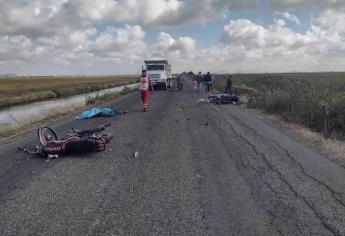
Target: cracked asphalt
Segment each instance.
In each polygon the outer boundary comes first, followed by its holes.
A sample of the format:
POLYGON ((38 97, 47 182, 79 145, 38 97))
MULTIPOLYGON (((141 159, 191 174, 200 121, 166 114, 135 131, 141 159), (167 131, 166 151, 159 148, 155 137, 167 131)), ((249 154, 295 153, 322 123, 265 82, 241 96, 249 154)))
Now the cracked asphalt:
POLYGON ((246 235, 345 235, 345 163, 342 159, 333 157, 294 132, 280 125, 278 121, 242 106, 228 105, 216 105, 196 102, 201 98, 205 98, 207 94, 195 94, 187 84, 185 91, 159 91, 152 97, 149 112, 142 113, 138 92, 129 94, 107 105, 115 109, 128 109, 130 113, 113 118, 98 118, 84 121, 74 120, 75 114, 50 124, 61 135, 71 128, 87 128, 106 123, 113 125, 107 130, 115 135, 105 152, 62 158, 48 162, 43 159, 30 157, 16 150, 17 146, 29 147, 35 144, 35 131, 30 131, 0 143, 0 235, 246 235), (139 156, 136 160, 132 154, 139 151, 139 156))

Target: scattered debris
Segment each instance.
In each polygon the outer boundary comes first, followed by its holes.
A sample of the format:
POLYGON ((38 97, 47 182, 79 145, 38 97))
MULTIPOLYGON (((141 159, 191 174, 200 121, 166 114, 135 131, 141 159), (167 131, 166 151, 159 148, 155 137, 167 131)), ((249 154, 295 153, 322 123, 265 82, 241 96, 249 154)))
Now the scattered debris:
POLYGON ((53 159, 58 159, 59 157, 59 155, 54 155, 48 154, 47 160, 45 161, 49 161, 53 159))
POLYGON ((210 102, 206 99, 200 99, 196 102, 201 103, 208 103, 210 102))

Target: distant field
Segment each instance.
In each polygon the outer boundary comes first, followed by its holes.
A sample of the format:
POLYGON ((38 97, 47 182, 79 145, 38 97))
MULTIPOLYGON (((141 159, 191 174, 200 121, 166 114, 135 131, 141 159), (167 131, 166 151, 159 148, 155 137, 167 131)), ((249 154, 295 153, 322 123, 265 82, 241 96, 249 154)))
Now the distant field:
MULTIPOLYGON (((276 74, 249 74, 233 75, 233 80, 235 93, 243 92, 250 94, 248 107, 264 109, 267 112, 278 114, 287 121, 301 124, 309 128, 314 131, 321 133, 325 136, 337 139, 345 140, 345 73, 337 73, 298 73, 276 74)), ((218 88, 224 87, 227 76, 221 74, 218 78, 218 88)))
POLYGON ((26 77, 4 78, 0 78, 0 109, 5 107, 39 101, 75 95, 109 88, 132 83, 135 83, 137 77, 133 76, 110 76, 88 77, 26 77))

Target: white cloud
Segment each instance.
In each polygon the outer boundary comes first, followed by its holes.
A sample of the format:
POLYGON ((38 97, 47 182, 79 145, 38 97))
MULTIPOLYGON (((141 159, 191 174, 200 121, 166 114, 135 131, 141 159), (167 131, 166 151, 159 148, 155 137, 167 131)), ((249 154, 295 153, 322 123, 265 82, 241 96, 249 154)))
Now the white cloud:
POLYGON ((163 14, 159 17, 152 21, 146 23, 150 23, 147 25, 158 26, 177 26, 186 24, 191 23, 204 24, 209 21, 214 19, 221 18, 225 14, 242 10, 255 9, 260 5, 260 0, 185 0, 183 1, 179 1, 180 7, 174 11, 167 12, 170 14, 163 14))
POLYGON ((186 35, 171 36, 164 26, 181 27, 189 23, 202 24, 240 10, 248 10, 257 8, 260 0, 98 0, 34 0, 30 1, 16 0, 8 1, 0 0, 0 71, 8 72, 12 68, 39 74, 38 67, 45 71, 50 71, 49 65, 69 71, 99 71, 127 70, 131 72, 147 58, 167 58, 172 61, 174 67, 180 70, 241 71, 245 72, 295 70, 334 70, 344 68, 345 60, 345 24, 344 1, 334 0, 296 0, 268 1, 269 6, 275 9, 271 14, 275 19, 271 25, 259 24, 253 20, 243 19, 232 20, 224 27, 220 41, 207 48, 200 48, 199 40, 186 35), (289 26, 288 21, 300 24, 300 20, 292 9, 314 4, 320 8, 319 15, 310 19, 310 27, 304 32, 298 32, 289 26), (149 44, 145 37, 146 33, 156 32, 157 29, 164 32, 158 33, 155 41, 149 44), (30 69, 30 63, 35 66, 30 69), (132 65, 131 69, 125 65, 132 65), (79 70, 73 69, 75 65, 79 70))
POLYGON ((345 13, 341 10, 329 9, 324 11, 317 17, 313 19, 309 29, 302 33, 297 32, 287 27, 284 20, 280 19, 276 19, 272 25, 267 26, 261 25, 247 19, 231 20, 224 28, 221 38, 222 45, 210 48, 203 49, 196 53, 194 66, 194 70, 213 71, 227 71, 247 73, 250 72, 264 72, 268 71, 272 72, 291 71, 320 71, 343 70, 345 67, 345 27, 345 13))
POLYGON ((313 20, 312 28, 312 32, 316 37, 320 39, 321 42, 319 47, 326 53, 333 55, 337 54, 343 57, 345 56, 345 30, 344 26, 345 22, 345 16, 344 12, 332 10, 327 10, 318 18, 313 20))
POLYGON ((282 12, 276 11, 275 14, 285 19, 286 20, 296 23, 298 25, 300 25, 300 21, 298 17, 297 16, 287 12, 282 12))
POLYGON ((80 20, 86 22, 92 21, 107 22, 132 22, 130 23, 140 22, 145 24, 149 24, 162 17, 167 17, 176 12, 183 6, 183 2, 178 0, 104 0, 95 1, 93 0, 69 0, 64 6, 63 11, 76 13, 80 20))
POLYGON ((80 18, 92 21, 97 21, 102 20, 106 17, 110 15, 117 5, 117 2, 112 0, 96 0, 98 1, 90 0, 70 0, 69 2, 65 4, 64 8, 68 9, 67 10, 67 11, 71 10, 79 15, 80 18))
POLYGON ((219 18, 225 13, 242 9, 249 9, 258 6, 259 0, 185 0, 104 0, 46 0, 32 0, 32 1, 14 0, 10 1, 0 0, 0 33, 15 34, 24 34, 30 36, 40 36, 50 34, 68 34, 83 27, 91 27, 96 25, 120 23, 129 24, 139 24, 149 27, 178 26, 190 23, 198 23, 207 22, 215 18, 219 18))
MULTIPOLYGON (((67 0, 58 0, 54 1, 50 0, 45 1, 41 0, 38 0, 27 3, 23 1, 19 0, 8 1, 2 0, 0 2, 0 33, 19 34, 25 34, 29 36, 40 34, 54 33, 54 27, 56 27, 56 14, 60 11, 62 6, 67 0)), ((55 31, 60 31, 62 28, 55 28, 55 31)), ((63 28, 67 28, 66 26, 63 28)))
POLYGON ((268 5, 272 8, 286 9, 290 9, 297 8, 309 5, 312 5, 320 7, 321 9, 328 8, 334 8, 345 7, 345 2, 342 0, 278 0, 268 0, 268 5))
POLYGON ((165 57, 174 58, 179 58, 183 57, 185 58, 189 58, 193 57, 196 49, 196 44, 195 40, 189 37, 180 37, 176 39, 175 39, 170 35, 168 33, 162 32, 158 34, 157 38, 157 42, 152 48, 152 56, 154 57, 161 58, 165 57))
POLYGON ((113 58, 120 58, 124 59, 127 58, 134 57, 143 53, 146 47, 146 43, 144 41, 145 33, 140 26, 132 26, 126 25, 125 28, 121 28, 109 27, 103 32, 92 42, 91 47, 91 51, 95 54, 99 56, 113 58))
POLYGON ((265 39, 267 31, 264 27, 256 24, 246 19, 241 19, 239 20, 231 21, 229 25, 224 26, 224 30, 221 41, 225 44, 229 44, 238 45, 243 43, 249 47, 255 47, 264 46, 265 42, 265 39))
POLYGON ((28 59, 34 50, 34 47, 32 41, 28 38, 24 36, 17 36, 9 37, 11 36, 0 37, 0 61, 15 60, 24 60, 28 59))
POLYGON ((145 33, 139 25, 133 26, 127 25, 121 28, 108 27, 103 31, 99 32, 94 28, 88 28, 84 31, 80 30, 71 32, 69 37, 57 36, 48 37, 44 36, 32 39, 25 36, 6 36, 0 37, 0 61, 11 63, 14 61, 30 59, 34 61, 38 60, 56 62, 62 62, 65 64, 72 63, 76 61, 88 63, 97 59, 104 58, 109 58, 113 59, 120 58, 126 60, 130 60, 137 57, 143 53, 146 46, 144 39, 145 33))
POLYGON ((247 65, 247 71, 262 71, 317 70, 342 70, 345 63, 345 30, 343 26, 345 23, 345 15, 342 11, 328 10, 313 20, 310 29, 303 33, 298 33, 287 27, 282 19, 276 19, 274 24, 266 27, 255 23, 246 19, 235 20, 224 26, 224 31, 220 41, 224 44, 220 49, 206 50, 203 51, 203 57, 215 58, 219 61, 233 60, 235 54, 238 60, 234 62, 237 63, 236 68, 242 68, 240 64, 247 65), (256 62, 252 62, 256 59, 256 62))

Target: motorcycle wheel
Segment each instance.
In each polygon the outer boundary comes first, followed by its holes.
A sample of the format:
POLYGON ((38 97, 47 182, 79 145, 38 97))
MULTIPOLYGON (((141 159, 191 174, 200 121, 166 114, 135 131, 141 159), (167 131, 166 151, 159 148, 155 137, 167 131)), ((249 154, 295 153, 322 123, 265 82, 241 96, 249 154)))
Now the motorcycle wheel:
POLYGON ((40 144, 42 147, 46 146, 47 142, 53 141, 57 141, 58 139, 58 137, 56 133, 52 128, 48 127, 40 127, 37 132, 38 139, 40 144))

